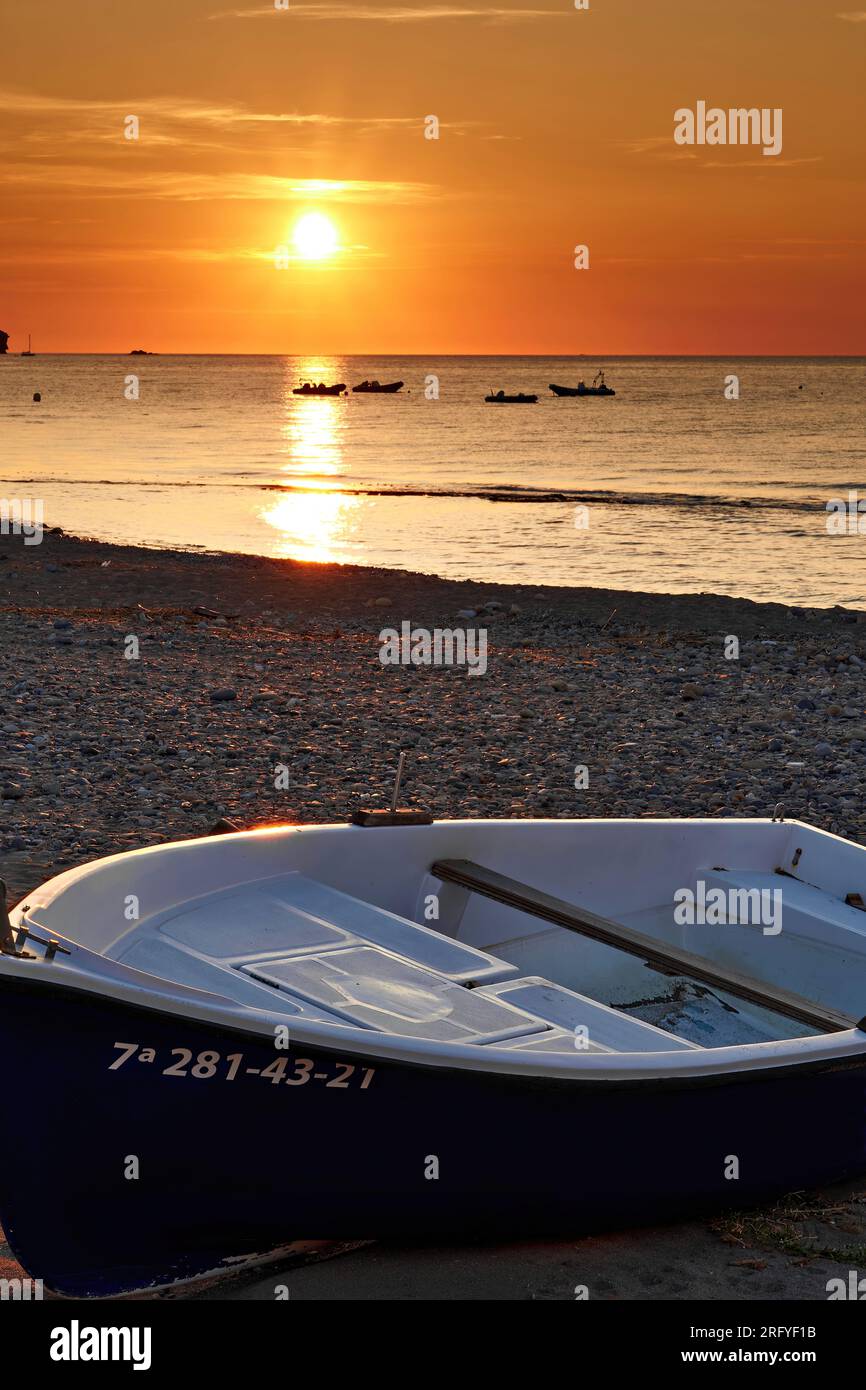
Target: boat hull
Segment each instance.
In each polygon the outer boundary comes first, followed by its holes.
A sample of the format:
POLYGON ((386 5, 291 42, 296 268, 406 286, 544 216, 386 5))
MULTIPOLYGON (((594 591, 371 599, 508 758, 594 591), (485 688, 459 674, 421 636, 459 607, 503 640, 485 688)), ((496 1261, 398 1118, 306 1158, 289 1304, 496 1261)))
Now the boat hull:
POLYGON ((559 397, 591 397, 606 398, 616 396, 616 391, 611 388, 584 387, 583 389, 560 386, 550 383, 549 388, 553 394, 559 397))
POLYGON ((313 389, 293 388, 293 394, 302 397, 333 397, 340 396, 346 393, 346 389, 345 384, 338 384, 328 387, 313 389))
POLYGON ((537 403, 537 396, 533 395, 519 394, 521 395, 504 396, 489 395, 485 397, 485 403, 506 404, 532 404, 537 403))
POLYGON ((376 386, 372 386, 360 384, 352 388, 353 393, 368 394, 394 394, 400 391, 404 384, 402 380, 396 382, 383 384, 376 386))
POLYGON ((163 1285, 233 1266, 298 1240, 449 1237, 466 1239, 577 1234, 755 1201, 848 1176, 866 1167, 866 1058, 745 1075, 628 1082, 518 1077, 466 1069, 414 1065, 293 1044, 281 1053, 265 1038, 57 985, 0 980, 0 1041, 4 1058, 3 1143, 0 1147, 0 1220, 12 1249, 32 1277, 69 1296, 102 1296, 163 1285), (729 1178, 731 1155, 739 1159, 739 1179, 729 1178), (46 1168, 56 1175, 46 1191, 46 1168))

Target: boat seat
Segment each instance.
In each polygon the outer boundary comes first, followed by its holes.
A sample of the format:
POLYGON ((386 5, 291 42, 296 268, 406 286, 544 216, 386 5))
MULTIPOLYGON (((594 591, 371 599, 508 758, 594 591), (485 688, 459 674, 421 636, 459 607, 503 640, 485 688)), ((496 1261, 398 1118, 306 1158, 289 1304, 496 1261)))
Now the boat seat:
POLYGON ((236 965, 271 956, 282 959, 372 943, 458 983, 493 982, 518 973, 514 966, 412 921, 293 871, 273 878, 206 895, 150 923, 158 927, 161 935, 210 959, 236 965))
POLYGON ((519 1003, 488 996, 486 990, 471 989, 373 945, 359 945, 326 952, 255 961, 238 967, 247 975, 307 1001, 314 1007, 322 1007, 351 1023, 395 1035, 441 1041, 491 1043, 512 1037, 549 1032, 547 1023, 523 1010, 519 1003))
MULTIPOLYGON (((808 998, 854 1019, 862 1017, 864 997, 861 968, 866 947, 866 913, 852 906, 838 896, 784 874, 707 868, 697 871, 691 887, 702 881, 708 894, 713 889, 753 893, 751 908, 740 902, 734 903, 732 916, 745 918, 717 924, 699 923, 675 926, 683 947, 755 978, 787 988, 797 981, 808 998), (763 891, 781 893, 779 917, 763 922, 757 895, 763 891), (765 932, 763 927, 775 925, 782 930, 765 932)), ((802 1030, 793 1034, 790 1023, 785 1036, 802 1036, 802 1030)), ((859 891, 861 884, 851 883, 851 891, 859 891)), ((667 910, 673 924, 673 904, 667 910)))
POLYGON ((245 977, 230 967, 219 965, 156 937, 136 938, 126 951, 117 958, 119 963, 158 977, 221 997, 229 1001, 267 1010, 277 1010, 296 1017, 346 1026, 345 1020, 320 1008, 314 1008, 307 1002, 245 977))
MULTIPOLYGON (((727 892, 734 890, 776 892, 780 892, 782 933, 791 934, 826 945, 843 945, 840 933, 851 933, 855 938, 866 936, 866 913, 823 890, 784 874, 706 869, 697 871, 696 879, 704 881, 708 889, 721 888, 727 892)), ((757 920, 754 925, 761 932, 761 924, 757 920)), ((752 928, 752 922, 742 924, 752 928)))
POLYGON ((531 1015, 568 1032, 574 1049, 575 1028, 584 1027, 589 1046, 582 1051, 604 1051, 621 1053, 695 1050, 698 1045, 610 1007, 537 976, 528 976, 487 986, 475 992, 496 1000, 510 1003, 531 1015))

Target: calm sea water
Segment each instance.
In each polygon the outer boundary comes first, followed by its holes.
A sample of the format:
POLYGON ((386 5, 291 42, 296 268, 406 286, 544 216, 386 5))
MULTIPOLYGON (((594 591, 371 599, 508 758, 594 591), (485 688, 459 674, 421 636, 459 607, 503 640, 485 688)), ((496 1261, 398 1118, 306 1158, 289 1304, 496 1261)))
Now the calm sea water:
POLYGON ((360 358, 50 356, 0 358, 0 496, 43 498, 47 523, 110 540, 398 567, 481 581, 610 587, 673 592, 710 591, 793 603, 866 607, 866 535, 828 535, 826 503, 855 489, 866 502, 866 359, 718 359, 360 358), (291 390, 304 377, 353 384, 367 377, 406 382, 399 396, 298 399, 291 390), (547 385, 588 380, 603 365, 616 399, 555 399, 547 385), (482 397, 496 387, 539 393, 536 406, 491 406, 482 397), (725 377, 740 378, 740 400, 725 400, 725 377), (126 399, 128 375, 139 377, 139 400, 126 399), (428 399, 424 382, 438 377, 439 399, 428 399))

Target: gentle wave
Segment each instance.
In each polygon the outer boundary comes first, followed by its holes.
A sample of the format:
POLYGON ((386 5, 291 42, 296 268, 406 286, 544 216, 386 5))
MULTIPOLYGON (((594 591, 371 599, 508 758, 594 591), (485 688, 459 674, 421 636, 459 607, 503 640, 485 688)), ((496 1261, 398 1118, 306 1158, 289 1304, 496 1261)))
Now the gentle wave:
MULTIPOLYGON (((44 477, 13 480, 16 488, 46 486, 153 489, 157 490, 180 489, 250 490, 260 492, 275 492, 285 495, 459 499, 518 504, 601 505, 628 507, 662 507, 676 509, 735 510, 811 513, 826 509, 827 493, 812 498, 796 497, 743 497, 720 494, 705 494, 627 491, 607 489, 572 489, 538 488, 526 485, 499 485, 469 484, 453 488, 432 486, 416 487, 393 484, 316 488, 297 483, 242 483, 223 478, 207 480, 78 479, 44 477)), ((866 484, 837 484, 832 496, 845 500, 849 491, 859 491, 866 499, 866 484)), ((310 480, 320 477, 330 479, 331 475, 305 475, 310 480)))

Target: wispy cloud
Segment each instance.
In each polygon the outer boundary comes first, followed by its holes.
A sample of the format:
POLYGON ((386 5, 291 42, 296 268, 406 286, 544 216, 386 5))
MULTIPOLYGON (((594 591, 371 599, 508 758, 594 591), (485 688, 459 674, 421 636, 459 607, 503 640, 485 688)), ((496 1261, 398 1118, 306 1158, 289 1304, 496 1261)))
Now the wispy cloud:
MULTIPOLYGON (((88 263, 110 263, 177 262, 193 264, 256 263, 268 266, 275 266, 277 247, 236 246, 221 248, 190 246, 185 247, 140 245, 74 246, 38 245, 28 241, 28 244, 4 251, 3 265, 76 265, 88 263)), ((375 258, 377 254, 364 245, 355 244, 337 247, 338 253, 350 252, 355 259, 359 253, 375 258)), ((288 264, 295 262, 307 264, 305 258, 290 253, 285 258, 288 264)), ((284 256, 285 249, 279 248, 284 256)))
POLYGON ((744 169, 758 169, 763 171, 788 169, 801 165, 823 162, 824 156, 807 156, 795 158, 788 157, 784 155, 775 158, 733 159, 716 159, 708 160, 704 159, 700 161, 702 167, 739 170, 744 169))
POLYGON ((247 201, 302 202, 314 199, 342 203, 380 202, 413 203, 443 194, 432 185, 411 182, 364 180, 330 180, 284 177, 262 174, 143 171, 59 164, 54 166, 41 163, 37 165, 6 165, 3 176, 7 185, 48 187, 89 197, 122 198, 144 193, 150 197, 186 201, 247 201))
POLYGON ((560 9, 531 9, 499 7, 471 7, 451 5, 408 6, 402 5, 361 5, 328 3, 324 0, 320 3, 296 3, 292 0, 287 11, 276 10, 273 5, 219 11, 209 16, 211 20, 232 19, 260 19, 289 13, 293 18, 311 21, 380 22, 393 24, 475 19, 494 24, 504 24, 542 18, 562 17, 567 11, 560 9))
POLYGON ((837 13, 835 17, 840 20, 853 23, 866 23, 866 11, 854 11, 850 12, 845 12, 837 13))
POLYGON ((720 168, 738 170, 753 168, 767 170, 771 167, 780 168, 789 168, 802 164, 822 162, 824 156, 808 156, 793 158, 784 156, 774 159, 746 157, 751 153, 751 146, 728 146, 725 156, 715 158, 691 149, 675 146, 671 135, 660 135, 625 140, 617 142, 621 148, 634 155, 647 157, 653 160, 676 161, 693 161, 703 168, 720 168))
MULTIPOLYGON (((347 131, 356 137, 413 135, 422 127, 423 112, 407 115, 363 114, 344 115, 286 110, 258 110, 237 102, 212 102, 168 95, 117 100, 63 97, 0 88, 0 130, 5 125, 6 147, 10 154, 42 156, 46 148, 75 144, 104 148, 129 143, 122 140, 124 117, 134 115, 140 120, 141 140, 136 145, 142 157, 164 148, 231 155, 254 151, 266 155, 269 144, 284 159, 289 153, 306 160, 312 155, 308 134, 314 130, 322 139, 341 138, 347 131), (292 150, 287 149, 286 138, 294 134, 298 139, 292 150)), ((442 129, 455 136, 477 135, 487 122, 442 122, 442 129)))
POLYGON ((127 98, 125 102, 49 96, 31 92, 19 92, 0 89, 0 112, 25 115, 79 115, 108 116, 119 119, 128 114, 174 122, 199 124, 221 129, 248 125, 337 126, 348 125, 389 126, 418 125, 418 116, 393 117, 381 116, 347 117, 314 113, 256 111, 237 103, 209 103, 181 97, 165 97, 134 99, 127 98))

